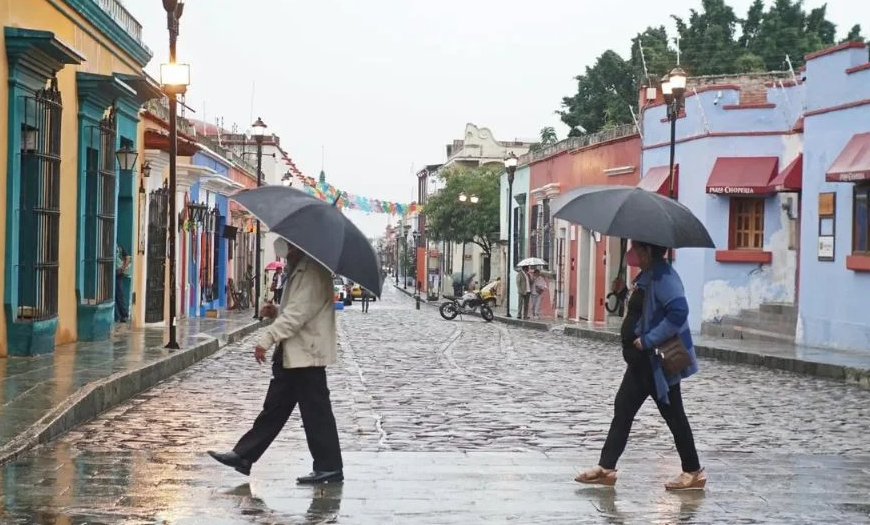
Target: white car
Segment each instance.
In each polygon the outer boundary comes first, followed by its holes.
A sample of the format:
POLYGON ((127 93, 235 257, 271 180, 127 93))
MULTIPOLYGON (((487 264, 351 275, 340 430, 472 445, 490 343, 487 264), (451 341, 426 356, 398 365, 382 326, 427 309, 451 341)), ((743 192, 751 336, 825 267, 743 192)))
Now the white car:
POLYGON ((342 276, 333 276, 334 289, 334 293, 338 295, 340 301, 342 301, 345 306, 353 305, 353 299, 347 282, 342 276))

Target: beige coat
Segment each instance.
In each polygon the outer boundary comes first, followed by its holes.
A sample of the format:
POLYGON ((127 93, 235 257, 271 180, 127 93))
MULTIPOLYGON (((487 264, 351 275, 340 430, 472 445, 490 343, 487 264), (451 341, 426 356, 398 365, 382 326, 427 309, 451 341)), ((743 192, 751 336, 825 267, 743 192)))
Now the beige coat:
POLYGON ((283 368, 323 367, 336 363, 337 359, 336 322, 333 301, 334 292, 332 274, 320 264, 305 255, 294 268, 288 268, 290 274, 285 285, 279 313, 274 322, 263 330, 263 334, 258 341, 258 345, 267 349, 281 342, 276 351, 283 347, 283 368))

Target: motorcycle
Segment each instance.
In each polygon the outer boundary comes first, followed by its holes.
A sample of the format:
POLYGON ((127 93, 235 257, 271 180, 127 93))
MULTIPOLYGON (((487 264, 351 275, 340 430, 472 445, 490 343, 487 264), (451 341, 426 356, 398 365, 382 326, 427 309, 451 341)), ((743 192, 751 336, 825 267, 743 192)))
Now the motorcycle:
POLYGON ((459 315, 477 313, 478 309, 481 316, 486 322, 492 322, 494 318, 494 314, 491 307, 487 305, 479 292, 476 292, 467 294, 461 298, 444 296, 447 300, 440 305, 439 310, 440 315, 446 320, 453 320, 459 315))

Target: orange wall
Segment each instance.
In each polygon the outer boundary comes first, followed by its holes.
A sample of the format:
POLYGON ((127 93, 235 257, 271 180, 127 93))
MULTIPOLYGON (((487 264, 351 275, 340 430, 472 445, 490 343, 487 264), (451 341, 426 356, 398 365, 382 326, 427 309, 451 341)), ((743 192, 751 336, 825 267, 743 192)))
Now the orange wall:
MULTIPOLYGON (((563 152, 533 164, 530 171, 530 189, 533 190, 551 183, 559 183, 561 194, 579 187, 594 185, 635 185, 639 182, 640 170, 641 141, 638 135, 628 137, 609 141, 568 152, 563 152), (633 167, 633 171, 621 175, 607 176, 605 170, 626 166, 633 167)), ((604 299, 611 289, 606 274, 606 259, 607 238, 603 237, 596 247, 596 268, 594 321, 605 321, 604 299)), ((570 269, 568 288, 564 290, 565 302, 570 305, 568 315, 572 319, 576 314, 576 303, 578 299, 575 295, 577 288, 579 261, 575 261, 578 247, 578 240, 566 243, 565 265, 570 269)), ((552 297, 546 297, 542 303, 542 315, 553 316, 552 297)), ((614 257, 620 257, 617 252, 614 257)))

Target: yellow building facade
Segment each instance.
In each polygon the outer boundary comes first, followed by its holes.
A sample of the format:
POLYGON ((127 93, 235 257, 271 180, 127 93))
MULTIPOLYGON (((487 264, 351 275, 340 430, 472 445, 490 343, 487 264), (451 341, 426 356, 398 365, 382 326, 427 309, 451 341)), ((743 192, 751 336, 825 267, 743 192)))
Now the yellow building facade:
POLYGON ((130 286, 117 283, 116 272, 119 247, 133 258, 136 248, 137 195, 142 159, 143 129, 138 110, 147 101, 161 96, 156 83, 142 72, 152 55, 141 39, 141 26, 117 0, 0 0, 0 18, 4 32, 0 41, 0 74, 7 80, 0 83, 0 122, 5 124, 0 150, 0 202, 5 210, 0 213, 0 290, 3 300, 3 313, 0 317, 0 356, 50 353, 56 345, 77 341, 105 339, 110 335, 116 314, 115 294, 130 304, 130 286), (127 151, 139 152, 138 161, 131 167, 127 151))

